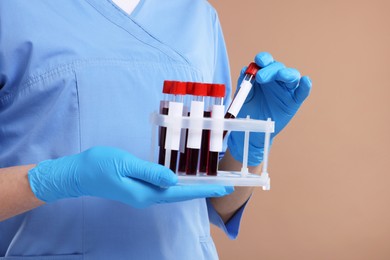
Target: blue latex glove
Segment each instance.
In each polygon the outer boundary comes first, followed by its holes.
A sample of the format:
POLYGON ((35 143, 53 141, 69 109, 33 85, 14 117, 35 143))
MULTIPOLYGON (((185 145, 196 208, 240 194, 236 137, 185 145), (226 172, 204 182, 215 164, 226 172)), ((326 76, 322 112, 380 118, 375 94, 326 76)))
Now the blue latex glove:
MULTIPOLYGON (((244 118, 248 115, 253 119, 267 120, 267 118, 271 118, 275 123, 275 131, 271 136, 271 144, 273 138, 285 127, 295 114, 303 102, 308 96, 311 90, 312 84, 310 78, 306 76, 301 77, 300 73, 296 69, 288 68, 283 64, 274 60, 270 53, 263 52, 256 55, 255 60, 256 64, 262 68, 257 72, 254 84, 246 100, 237 117, 244 118)), ((261 163, 263 159, 264 143, 264 134, 258 133, 250 133, 248 165, 255 166, 261 163)), ((233 157, 237 160, 242 162, 243 156, 244 132, 232 132, 229 137, 228 142, 229 149, 233 157)), ((244 76, 245 68, 241 72, 238 82, 240 84, 244 76)))
POLYGON ((180 186, 175 186, 177 182, 177 177, 171 170, 160 165, 141 160, 130 154, 122 150, 109 147, 95 147, 81 153, 52 160, 43 161, 34 168, 29 171, 28 176, 31 188, 36 197, 45 202, 53 202, 60 199, 84 196, 94 196, 119 201, 137 208, 142 208, 153 204, 183 201, 198 198, 224 196, 233 191, 233 187, 227 187, 214 185, 180 186))

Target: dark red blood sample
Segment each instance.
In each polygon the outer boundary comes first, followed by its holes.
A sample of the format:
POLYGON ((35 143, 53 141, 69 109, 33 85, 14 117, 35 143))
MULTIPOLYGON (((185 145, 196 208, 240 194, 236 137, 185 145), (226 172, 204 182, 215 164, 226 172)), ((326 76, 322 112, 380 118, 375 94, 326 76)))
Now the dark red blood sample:
MULTIPOLYGON (((165 127, 160 127, 159 136, 159 158, 158 162, 160 165, 164 165, 165 163, 165 150, 166 132, 167 128, 165 127)), ((161 114, 166 115, 168 115, 168 108, 166 107, 162 107, 161 110, 161 114)))
MULTIPOLYGON (((202 138, 200 155, 199 164, 199 172, 205 173, 207 172, 208 158, 209 148, 210 130, 203 130, 202 133, 202 138)), ((205 111, 204 113, 204 117, 206 118, 210 118, 211 116, 211 112, 209 111, 205 111)))
POLYGON ((213 176, 217 175, 218 164, 219 158, 219 152, 214 152, 210 151, 208 157, 208 164, 207 175, 211 175, 213 176))
POLYGON ((172 150, 171 153, 170 168, 172 171, 176 173, 177 165, 177 163, 178 151, 174 150, 172 150))
POLYGON ((187 163, 186 174, 189 175, 195 175, 197 174, 197 170, 199 153, 199 149, 191 148, 187 148, 187 163))
MULTIPOLYGON (((217 175, 218 164, 219 158, 219 153, 210 151, 208 157, 209 162, 208 165, 207 175, 217 175)), ((235 116, 228 112, 227 112, 224 117, 226 119, 234 119, 235 117, 235 116)), ((228 131, 225 130, 223 133, 223 137, 224 139, 228 131)))
POLYGON ((180 153, 179 162, 178 171, 183 173, 186 172, 186 165, 187 155, 187 151, 186 146, 187 148, 187 143, 188 129, 186 130, 185 139, 184 152, 182 153, 180 153))

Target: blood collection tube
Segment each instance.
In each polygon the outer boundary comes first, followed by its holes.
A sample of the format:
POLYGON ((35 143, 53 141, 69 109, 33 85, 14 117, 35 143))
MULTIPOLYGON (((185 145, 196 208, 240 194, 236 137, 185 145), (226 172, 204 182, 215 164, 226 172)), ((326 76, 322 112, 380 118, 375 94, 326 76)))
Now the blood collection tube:
MULTIPOLYGON (((255 78, 255 76, 258 70, 261 69, 256 63, 252 62, 253 63, 250 63, 245 72, 245 75, 243 80, 241 83, 238 91, 230 105, 227 112, 226 111, 225 117, 226 119, 231 118, 236 118, 249 93, 253 85, 255 78)), ((224 132, 224 137, 226 134, 226 132, 224 132)))
MULTIPOLYGON (((164 115, 168 115, 168 111, 169 101, 171 101, 171 93, 173 82, 174 81, 164 81, 163 86, 163 100, 161 100, 160 105, 160 114, 164 115)), ((162 165, 164 165, 165 159, 165 151, 166 131, 166 127, 160 127, 159 130, 159 152, 158 163, 162 165)))
MULTIPOLYGON (((180 154, 179 159, 178 172, 181 174, 185 174, 186 170, 187 162, 187 143, 188 129, 182 129, 182 132, 180 142, 180 154)), ((193 88, 195 84, 194 82, 187 82, 186 87, 186 91, 187 95, 185 97, 183 113, 184 116, 189 116, 189 105, 192 98, 193 92, 193 88)))
MULTIPOLYGON (((195 121, 190 121, 190 126, 188 130, 187 146, 186 175, 195 175, 197 174, 199 155, 199 151, 201 146, 202 130, 202 123, 199 121, 193 120, 195 121)), ((204 110, 204 100, 208 93, 207 88, 207 84, 199 83, 195 83, 193 86, 190 113, 189 117, 193 119, 203 118, 204 110)))
MULTIPOLYGON (((177 160, 180 143, 181 129, 172 127, 167 129, 165 144, 165 150, 166 154, 165 156, 164 165, 168 167, 174 172, 176 172, 177 166, 177 160)), ((186 83, 184 82, 174 81, 170 92, 173 96, 173 101, 169 102, 168 112, 168 116, 173 116, 175 117, 182 116, 183 112, 183 105, 184 95, 186 95, 186 83)))
MULTIPOLYGON (((207 175, 213 175, 213 176, 217 175, 218 164, 219 160, 219 152, 221 152, 223 148, 223 128, 219 129, 212 129, 209 133, 209 146, 207 165, 207 175)), ((225 95, 225 84, 213 84, 210 92, 211 99, 210 103, 212 106, 211 118, 220 119, 224 119, 224 110, 223 99, 225 95)), ((206 152, 205 150, 201 152, 206 152)))
MULTIPOLYGON (((202 174, 206 174, 207 172, 208 160, 209 150, 209 146, 210 130, 206 129, 205 128, 202 132, 202 140, 200 153, 199 164, 199 173, 202 174)), ((204 118, 210 118, 211 116, 212 102, 214 101, 212 97, 210 96, 212 95, 211 91, 214 84, 207 84, 207 90, 208 94, 205 100, 205 105, 204 118)))

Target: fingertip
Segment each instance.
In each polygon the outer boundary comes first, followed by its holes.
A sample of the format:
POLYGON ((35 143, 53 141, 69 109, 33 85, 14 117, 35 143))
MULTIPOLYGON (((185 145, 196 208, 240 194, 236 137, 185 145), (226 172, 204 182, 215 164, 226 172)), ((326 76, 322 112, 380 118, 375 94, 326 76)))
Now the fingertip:
POLYGON ((160 181, 161 181, 160 185, 159 186, 164 188, 177 185, 178 179, 177 175, 171 170, 165 167, 161 167, 164 168, 164 172, 162 172, 160 181))
POLYGON ((274 62, 274 60, 271 54, 267 52, 259 52, 255 57, 255 62, 258 66, 263 67, 265 67, 269 65, 274 62))
POLYGON ((227 194, 230 194, 234 192, 234 187, 232 186, 225 186, 225 190, 227 194))
POLYGON ((296 89, 298 86, 301 76, 298 70, 291 68, 284 68, 280 70, 279 70, 276 77, 275 78, 277 82, 281 85, 286 87, 287 89, 292 90, 296 89))
POLYGON ((312 81, 310 77, 308 76, 303 76, 301 79, 301 85, 302 83, 306 85, 310 88, 312 87, 312 81))
POLYGON ((208 197, 222 197, 231 194, 233 191, 234 193, 234 187, 230 186, 227 186, 213 185, 214 186, 212 194, 208 197))
POLYGON ((194 196, 195 195, 197 197, 220 197, 225 196, 229 194, 234 191, 230 188, 226 188, 225 186, 219 185, 215 185, 208 184, 204 185, 196 185, 192 186, 192 191, 194 196))
POLYGON ((278 71, 286 67, 285 66, 283 63, 278 62, 274 62, 269 66, 265 68, 259 70, 256 74, 256 81, 261 84, 264 83, 270 82, 270 81, 274 80, 278 73, 278 71))
POLYGON ((261 70, 259 70, 256 74, 255 78, 256 82, 261 83, 265 83, 271 80, 267 79, 269 78, 268 74, 265 72, 261 70))
POLYGON ((300 80, 299 85, 295 92, 295 96, 297 101, 301 103, 302 102, 308 97, 311 91, 312 87, 312 82, 309 76, 303 76, 300 80))
POLYGON ((156 186, 161 187, 168 187, 176 185, 178 181, 177 175, 167 167, 155 163, 144 161, 144 163, 138 165, 138 169, 129 177, 137 178, 150 183, 156 186))
POLYGON ((287 83, 291 83, 297 81, 301 78, 300 72, 297 70, 293 68, 283 68, 278 71, 277 80, 287 83))

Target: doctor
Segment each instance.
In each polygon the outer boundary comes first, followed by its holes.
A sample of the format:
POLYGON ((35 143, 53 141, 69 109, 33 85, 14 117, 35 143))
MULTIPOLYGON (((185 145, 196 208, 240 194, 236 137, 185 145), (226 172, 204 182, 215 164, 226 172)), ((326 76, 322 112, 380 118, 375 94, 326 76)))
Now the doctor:
MULTIPOLYGON (((161 98, 161 87, 164 79, 223 83, 227 85, 226 104, 230 101, 231 89, 229 65, 224 41, 216 11, 205 1, 177 0, 163 1, 151 0, 137 1, 123 6, 122 1, 98 0, 42 0, 38 1, 4 0, 0 2, 0 238, 0 259, 150 259, 218 259, 217 253, 210 235, 209 222, 219 226, 231 239, 237 236, 241 217, 251 193, 252 189, 217 186, 176 187, 177 176, 168 169, 147 161, 151 132, 148 117, 156 109, 161 98)), ((268 52, 256 54, 255 63, 264 68, 257 73, 255 87, 238 116, 262 119, 270 117, 276 122, 275 136, 291 119, 310 92, 311 83, 309 78, 277 61, 268 52)), ((242 158, 243 134, 231 133, 228 142, 228 149, 220 163, 220 169, 238 170, 242 158)), ((252 134, 250 142, 250 162, 252 172, 259 172, 262 159, 263 140, 252 134)))

